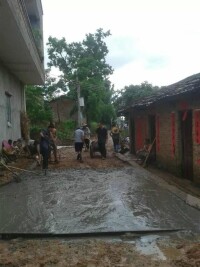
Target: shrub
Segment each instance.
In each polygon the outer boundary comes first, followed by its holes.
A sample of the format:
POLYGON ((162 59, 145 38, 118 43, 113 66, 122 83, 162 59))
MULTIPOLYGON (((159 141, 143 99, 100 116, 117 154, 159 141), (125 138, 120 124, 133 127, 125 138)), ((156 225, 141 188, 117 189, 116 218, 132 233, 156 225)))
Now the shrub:
POLYGON ((96 122, 91 122, 90 125, 90 130, 92 135, 94 135, 98 126, 98 123, 96 122))
POLYGON ((71 120, 67 120, 69 121, 59 123, 57 126, 57 136, 60 141, 62 145, 68 144, 73 142, 73 138, 74 132, 76 126, 76 122, 71 120))

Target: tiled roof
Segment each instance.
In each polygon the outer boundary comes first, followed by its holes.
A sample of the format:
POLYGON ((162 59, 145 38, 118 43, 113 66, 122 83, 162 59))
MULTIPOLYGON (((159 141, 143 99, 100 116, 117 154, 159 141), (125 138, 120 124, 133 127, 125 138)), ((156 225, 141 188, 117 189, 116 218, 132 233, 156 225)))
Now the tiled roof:
POLYGON ((132 107, 148 106, 158 101, 163 99, 167 99, 178 95, 187 93, 193 91, 199 90, 200 92, 200 73, 193 75, 182 80, 178 82, 168 86, 162 88, 152 95, 139 100, 133 103, 131 106, 132 107))

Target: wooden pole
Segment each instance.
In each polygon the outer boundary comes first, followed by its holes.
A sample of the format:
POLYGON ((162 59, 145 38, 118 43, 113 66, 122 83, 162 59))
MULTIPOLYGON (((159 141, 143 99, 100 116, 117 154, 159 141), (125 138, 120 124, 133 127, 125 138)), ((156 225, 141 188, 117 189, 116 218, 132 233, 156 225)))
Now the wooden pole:
POLYGON ((77 97, 78 111, 78 126, 81 127, 81 115, 80 100, 80 85, 77 74, 76 72, 76 81, 77 93, 77 97))
POLYGON ((147 166, 146 165, 146 163, 148 159, 154 144, 156 140, 156 138, 154 138, 153 143, 152 142, 151 147, 147 155, 143 164, 143 167, 147 166))

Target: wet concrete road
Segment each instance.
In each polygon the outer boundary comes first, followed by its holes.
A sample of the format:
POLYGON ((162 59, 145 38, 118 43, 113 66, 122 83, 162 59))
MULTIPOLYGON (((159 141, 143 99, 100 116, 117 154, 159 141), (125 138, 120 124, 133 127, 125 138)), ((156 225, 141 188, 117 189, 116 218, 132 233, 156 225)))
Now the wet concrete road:
POLYGON ((73 169, 64 171, 50 171, 48 176, 31 176, 24 176, 21 183, 15 183, 9 184, 0 188, 0 232, 23 232, 42 233, 46 232, 55 233, 71 233, 111 231, 123 231, 157 229, 169 229, 180 228, 200 232, 200 211, 187 205, 183 201, 161 186, 152 181, 150 173, 140 168, 125 167, 121 169, 96 170, 86 169, 77 170, 73 169))

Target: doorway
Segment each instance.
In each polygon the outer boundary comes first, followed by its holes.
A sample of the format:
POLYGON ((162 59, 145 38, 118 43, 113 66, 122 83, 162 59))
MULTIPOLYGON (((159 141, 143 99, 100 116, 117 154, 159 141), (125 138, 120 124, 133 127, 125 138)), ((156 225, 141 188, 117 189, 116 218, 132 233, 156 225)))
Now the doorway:
POLYGON ((181 155, 182 177, 187 178, 185 179, 193 180, 193 150, 192 131, 192 111, 190 110, 186 111, 181 111, 179 117, 180 122, 181 146, 181 155))
POLYGON ((135 122, 133 118, 129 120, 129 124, 130 140, 130 151, 133 155, 134 154, 136 153, 135 144, 135 135, 136 137, 135 130, 135 122))

